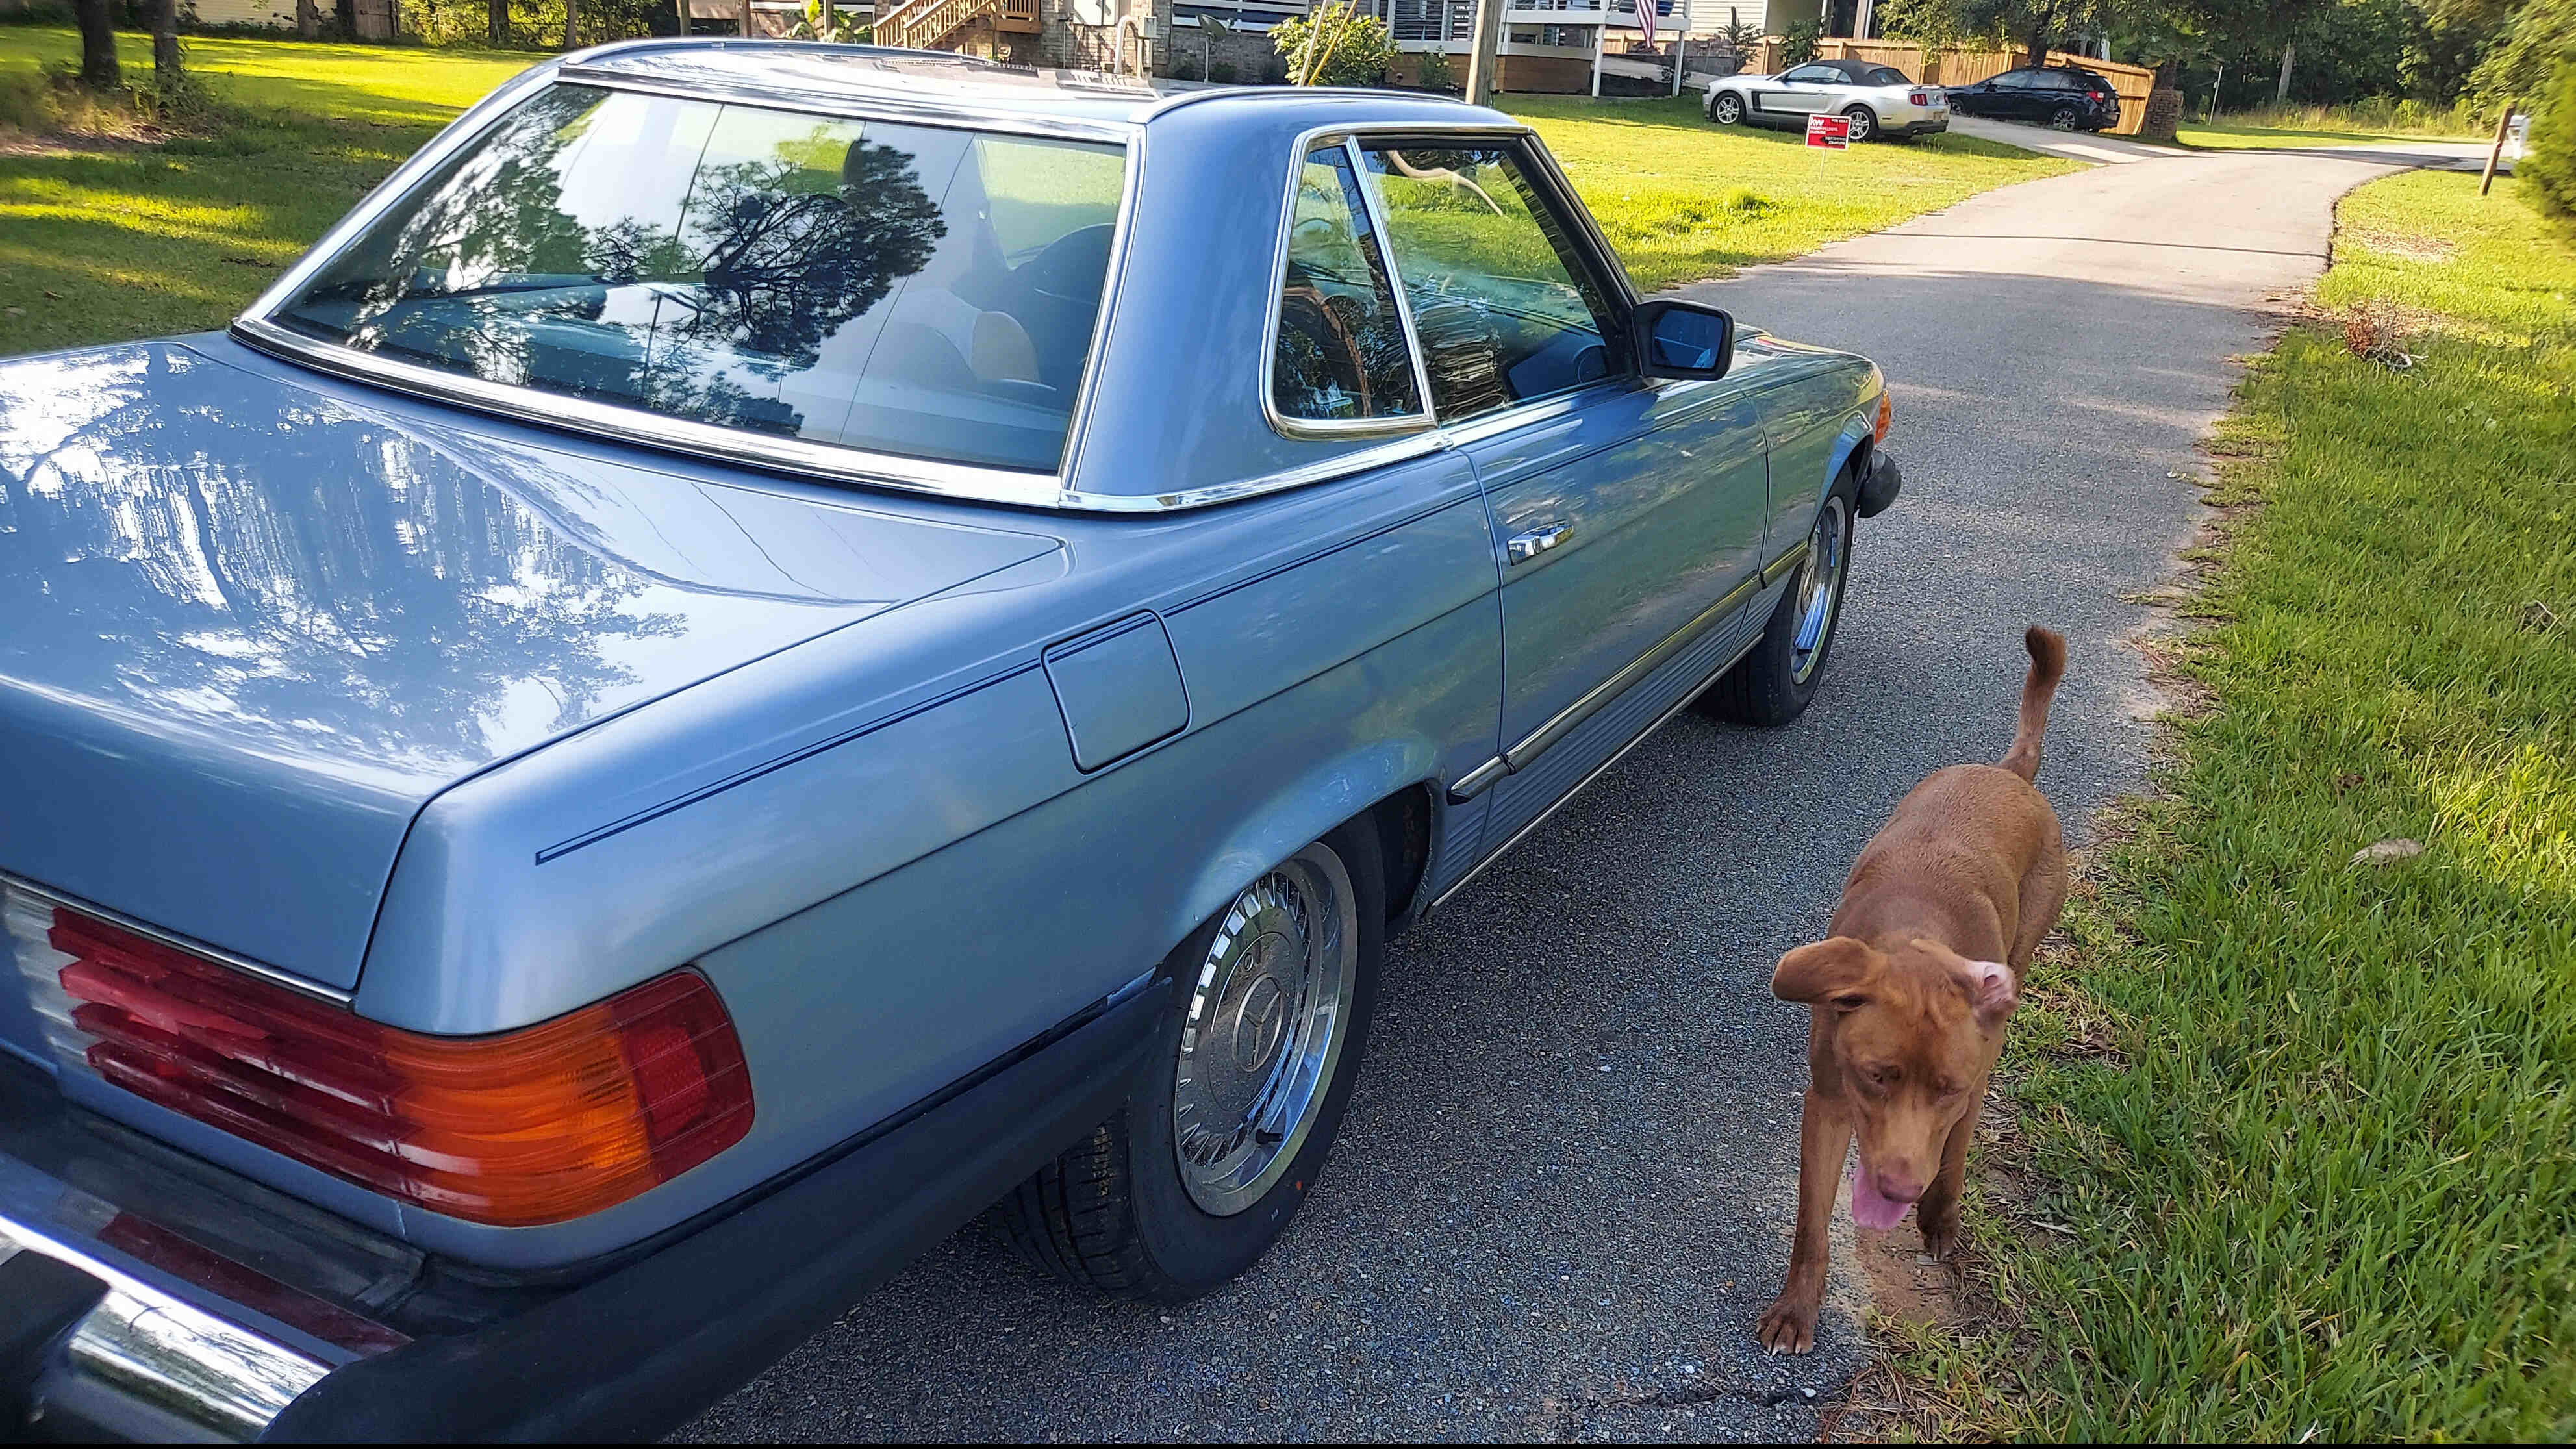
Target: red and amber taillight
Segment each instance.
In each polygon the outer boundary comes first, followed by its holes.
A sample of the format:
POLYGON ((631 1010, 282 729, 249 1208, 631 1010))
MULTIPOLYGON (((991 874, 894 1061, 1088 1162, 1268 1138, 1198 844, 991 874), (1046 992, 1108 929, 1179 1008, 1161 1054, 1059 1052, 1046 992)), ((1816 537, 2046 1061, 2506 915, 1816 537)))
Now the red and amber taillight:
POLYGON ((47 943, 70 960, 58 973, 87 1062, 105 1081, 325 1171, 449 1216, 501 1226, 556 1222, 594 1212, 677 1176, 743 1138, 753 1117, 749 1078, 736 1033, 714 990, 695 971, 677 971, 535 1027, 479 1038, 432 1037, 385 1027, 67 907, 54 907, 47 943))

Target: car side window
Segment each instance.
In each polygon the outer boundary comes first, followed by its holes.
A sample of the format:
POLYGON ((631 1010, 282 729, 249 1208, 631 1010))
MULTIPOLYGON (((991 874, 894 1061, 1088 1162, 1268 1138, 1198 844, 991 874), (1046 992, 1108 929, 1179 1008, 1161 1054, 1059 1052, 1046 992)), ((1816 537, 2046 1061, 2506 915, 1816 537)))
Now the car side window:
POLYGON ((1999 89, 2033 89, 2034 73, 2026 70, 2017 70, 2003 73, 1994 78, 1993 83, 1999 89))
POLYGON ((1839 84, 1845 79, 1836 68, 1823 65, 1807 65, 1791 69, 1780 78, 1785 82, 1808 84, 1839 84))
POLYGON ((1423 409, 1388 270, 1345 146, 1336 143, 1312 149, 1304 159, 1294 205, 1280 295, 1272 374, 1272 404, 1283 418, 1309 421, 1360 421, 1421 415, 1423 409))
POLYGON ((1513 145, 1469 148, 1397 145, 1366 150, 1368 181, 1380 201, 1397 270, 1410 302, 1438 414, 1445 423, 1607 378, 1626 366, 1622 334, 1609 320, 1622 315, 1588 266, 1574 234, 1513 145))

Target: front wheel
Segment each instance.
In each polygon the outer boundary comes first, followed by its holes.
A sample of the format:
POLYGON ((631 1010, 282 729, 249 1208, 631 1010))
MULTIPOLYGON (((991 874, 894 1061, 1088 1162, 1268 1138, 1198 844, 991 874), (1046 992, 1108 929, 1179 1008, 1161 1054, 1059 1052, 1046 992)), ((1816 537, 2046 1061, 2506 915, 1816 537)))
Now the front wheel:
POLYGON ((1699 708, 1729 722, 1768 727, 1785 725, 1803 713, 1818 689, 1837 626, 1850 566, 1855 485, 1847 472, 1826 498, 1812 528, 1802 562, 1753 649, 1699 698, 1699 708))
POLYGON ((1708 117, 1718 125, 1729 126, 1739 124, 1744 119, 1744 104, 1741 98, 1730 92, 1720 92, 1712 98, 1707 109, 1708 117))
POLYGON ((1242 1273, 1283 1233, 1324 1163, 1364 1052, 1382 950, 1384 895, 1382 851, 1374 826, 1365 820, 1338 829, 1262 875, 1181 944, 1164 964, 1177 989, 1160 1034, 1120 1113, 996 1204, 989 1216, 1027 1260, 1064 1278, 1123 1297, 1175 1303, 1199 1297, 1242 1273))
POLYGON ((1844 116, 1849 125, 1848 138, 1853 144, 1872 140, 1879 125, 1875 113, 1868 106, 1856 105, 1845 110, 1844 116))

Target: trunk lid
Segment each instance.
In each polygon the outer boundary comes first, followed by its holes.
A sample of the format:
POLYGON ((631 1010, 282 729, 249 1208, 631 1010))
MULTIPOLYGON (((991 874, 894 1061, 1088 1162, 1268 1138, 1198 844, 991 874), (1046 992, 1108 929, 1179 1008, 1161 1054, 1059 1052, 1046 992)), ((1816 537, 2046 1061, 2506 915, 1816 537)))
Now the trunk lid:
POLYGON ((510 757, 775 650, 1058 548, 1055 537, 912 516, 814 486, 747 480, 431 409, 300 374, 220 338, 0 362, 0 870, 330 987, 353 987, 393 858, 414 815, 440 789, 510 757))

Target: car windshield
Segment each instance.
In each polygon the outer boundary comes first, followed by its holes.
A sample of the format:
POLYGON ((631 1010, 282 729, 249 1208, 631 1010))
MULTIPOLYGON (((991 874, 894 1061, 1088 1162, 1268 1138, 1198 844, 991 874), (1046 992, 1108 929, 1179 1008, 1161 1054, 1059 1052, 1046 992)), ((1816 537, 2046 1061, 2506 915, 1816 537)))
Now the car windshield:
POLYGON ((677 418, 949 462, 1050 471, 1057 466, 1097 316, 1124 173, 1122 148, 832 117, 558 84, 515 109, 370 225, 269 320, 341 346, 491 382, 635 407, 677 418))

